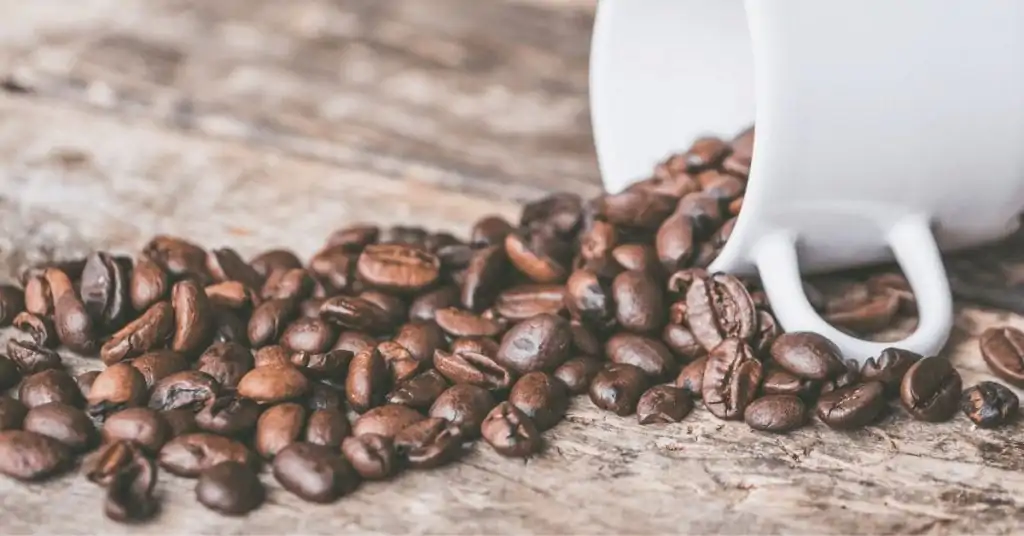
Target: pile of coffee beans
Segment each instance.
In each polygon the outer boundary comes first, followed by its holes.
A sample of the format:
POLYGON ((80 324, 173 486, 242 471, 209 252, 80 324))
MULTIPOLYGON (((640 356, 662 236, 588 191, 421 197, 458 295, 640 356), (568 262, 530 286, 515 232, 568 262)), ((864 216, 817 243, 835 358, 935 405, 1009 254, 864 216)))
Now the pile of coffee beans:
MULTIPOLYGON (((260 506, 266 494, 257 473, 265 466, 284 489, 307 501, 326 504, 354 491, 362 480, 386 480, 405 470, 430 469, 454 462, 479 438, 502 456, 528 458, 541 452, 544 432, 562 421, 574 395, 586 394, 598 408, 651 425, 679 422, 699 405, 720 419, 745 421, 753 430, 781 433, 800 428, 814 416, 831 428, 849 430, 875 423, 897 397, 911 417, 929 422, 951 419, 958 408, 980 427, 998 426, 1017 414, 1018 398, 1001 384, 986 381, 963 392, 960 376, 947 360, 890 348, 859 367, 842 359, 834 343, 815 333, 782 333, 756 280, 706 271, 728 238, 742 205, 755 131, 749 128, 730 142, 706 137, 657 166, 652 176, 623 192, 586 201, 572 194, 556 194, 525 205, 518 223, 491 216, 476 222, 466 240, 416 227, 359 225, 337 230, 306 264, 286 249, 268 250, 247 261, 231 248, 207 249, 178 237, 156 236, 133 258, 108 252, 32 267, 21 275, 21 286, 0 286, 0 324, 21 330, 0 358, 0 474, 34 482, 72 470, 80 457, 83 476, 103 490, 106 515, 115 521, 144 521, 160 509, 154 489, 161 471, 196 480, 196 500, 216 512, 239 516, 260 506), (98 359, 104 368, 71 376, 55 349, 59 346, 98 359)), ((841 293, 806 285, 814 305, 835 325, 851 333, 870 334, 916 315, 914 296, 899 273, 865 272, 841 282, 841 293)), ((1024 334, 1010 327, 986 331, 980 346, 993 372, 1010 383, 1024 387, 1024 334)))

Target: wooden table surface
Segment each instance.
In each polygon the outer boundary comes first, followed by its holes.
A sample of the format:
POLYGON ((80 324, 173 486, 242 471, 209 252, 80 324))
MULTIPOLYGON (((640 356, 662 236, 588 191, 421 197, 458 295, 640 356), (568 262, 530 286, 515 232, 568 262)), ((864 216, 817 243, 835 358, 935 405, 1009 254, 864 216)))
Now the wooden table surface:
MULTIPOLYGON (((0 3, 0 278, 12 277, 25 264, 100 249, 134 252, 155 232, 180 234, 209 246, 232 244, 246 255, 281 244, 309 256, 332 229, 352 221, 415 222, 464 234, 471 222, 489 212, 516 218, 518 202, 560 189, 590 195, 599 191, 587 109, 587 56, 594 1, 362 0, 37 0, 0 3)), ((576 399, 567 420, 547 434, 548 450, 526 463, 501 458, 487 448, 476 448, 463 462, 432 472, 408 472, 392 482, 368 484, 332 506, 305 505, 263 475, 271 489, 267 506, 243 519, 219 517, 194 502, 193 482, 161 474, 162 512, 154 522, 138 526, 117 525, 103 518, 101 494, 79 474, 28 487, 0 478, 0 533, 93 533, 290 534, 351 532, 418 533, 881 533, 1018 532, 1024 517, 1024 445, 1019 424, 994 431, 976 430, 962 415, 945 425, 918 424, 897 410, 881 424, 847 434, 816 424, 782 437, 754 433, 743 424, 718 421, 701 408, 680 424, 646 427, 601 411, 584 398, 576 399)), ((955 333, 946 351, 969 385, 990 378, 974 338, 987 326, 1006 324, 1024 327, 1024 317, 959 302, 955 333)), ((95 362, 67 356, 76 369, 98 368, 95 362)))

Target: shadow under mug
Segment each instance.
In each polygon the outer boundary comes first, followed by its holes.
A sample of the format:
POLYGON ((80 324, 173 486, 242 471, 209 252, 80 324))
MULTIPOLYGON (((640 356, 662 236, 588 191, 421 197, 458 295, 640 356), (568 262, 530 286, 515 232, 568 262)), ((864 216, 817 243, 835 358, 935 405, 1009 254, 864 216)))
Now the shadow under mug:
POLYGON ((714 271, 760 275, 778 321, 788 331, 816 331, 835 341, 846 357, 862 361, 891 345, 933 356, 943 347, 952 325, 952 300, 940 253, 999 239, 1015 229, 1024 201, 1024 3, 1019 0, 856 0, 603 0, 599 4, 591 55, 591 106, 599 163, 605 187, 613 193, 648 174, 654 163, 706 133, 731 135, 754 123, 757 128, 750 176, 741 214, 727 244, 710 268, 714 271), (818 315, 803 292, 800 276, 894 259, 900 264, 916 296, 920 319, 916 331, 900 342, 867 342, 838 331, 818 315))

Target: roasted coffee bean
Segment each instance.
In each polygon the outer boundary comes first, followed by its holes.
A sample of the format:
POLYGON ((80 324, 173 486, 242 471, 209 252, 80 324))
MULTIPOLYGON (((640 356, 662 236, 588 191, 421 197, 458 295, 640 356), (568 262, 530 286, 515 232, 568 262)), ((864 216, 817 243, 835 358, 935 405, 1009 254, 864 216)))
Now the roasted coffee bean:
POLYGON ((46 280, 41 273, 33 275, 26 280, 24 294, 24 308, 27 312, 41 316, 47 317, 52 315, 54 302, 49 286, 46 280))
POLYGON ((176 279, 192 278, 202 285, 208 284, 212 280, 206 266, 206 252, 197 245, 178 237, 160 235, 153 238, 143 249, 143 256, 153 260, 172 276, 176 279))
POLYGON ((363 478, 369 480, 383 480, 393 475, 397 470, 397 463, 394 443, 392 438, 374 434, 366 434, 356 437, 345 437, 341 448, 342 452, 355 471, 363 478))
MULTIPOLYGON (((804 398, 809 397, 813 394, 818 394, 820 390, 820 383, 813 380, 802 379, 783 369, 773 366, 769 366, 765 371, 761 386, 761 392, 765 395, 789 395, 802 397, 804 398)), ((849 384, 845 383, 842 387, 849 384)), ((835 384, 831 390, 834 390, 835 384)))
POLYGON ((390 318, 387 312, 377 305, 363 298, 348 296, 335 296, 326 300, 321 307, 321 318, 345 328, 375 334, 387 332, 391 329, 392 325, 390 318))
POLYGON ((501 334, 504 329, 504 323, 494 319, 488 318, 458 308, 448 308, 435 311, 435 322, 447 333, 453 337, 494 337, 501 334))
POLYGON ((55 351, 32 342, 9 339, 7 345, 7 349, 10 360, 14 362, 22 374, 30 375, 46 370, 62 368, 62 357, 55 351))
POLYGON ((55 348, 59 342, 55 327, 49 318, 40 316, 24 311, 14 318, 13 323, 14 327, 30 336, 36 345, 47 348, 55 348))
POLYGON ((387 403, 392 404, 399 404, 426 411, 433 403, 449 386, 447 380, 436 370, 430 369, 415 376, 397 386, 387 397, 387 403))
POLYGON ((929 357, 920 360, 910 367, 902 379, 900 391, 902 405, 915 419, 932 422, 938 422, 950 419, 955 412, 960 402, 962 383, 960 375, 947 359, 936 357, 929 357))
POLYGON ((257 422, 254 443, 257 453, 267 459, 273 458, 277 453, 290 444, 298 441, 305 426, 307 412, 300 404, 288 402, 273 406, 264 411, 257 422))
MULTIPOLYGON (((845 387, 823 395, 819 399, 817 405, 817 414, 819 419, 831 428, 838 429, 854 429, 863 427, 874 421, 885 408, 884 386, 879 382, 872 382, 845 387)), ((959 389, 957 389, 957 402, 959 395, 959 389)), ((952 405, 955 411, 956 403, 952 405)))
POLYGON ((716 166, 730 153, 731 149, 730 145, 718 138, 710 137, 702 137, 693 142, 690 148, 684 153, 683 158, 689 172, 716 166))
POLYGON ((605 195, 597 199, 597 210, 606 220, 614 224, 629 227, 655 230, 671 214, 676 207, 676 198, 650 191, 628 190, 621 193, 612 195, 605 195))
POLYGON ((440 273, 440 261, 435 255, 412 246, 397 244, 373 244, 364 248, 357 261, 357 271, 360 278, 375 287, 398 292, 414 292, 429 286, 436 281, 440 273))
POLYGON ((989 381, 984 381, 966 390, 962 394, 960 405, 962 411, 973 423, 982 428, 995 428, 1015 418, 1019 409, 1019 399, 1010 389, 998 383, 989 381))
POLYGON ((90 449, 97 439, 96 431, 92 422, 84 412, 77 408, 61 403, 49 403, 34 407, 28 411, 24 418, 22 426, 24 430, 37 433, 51 437, 61 442, 74 452, 82 452, 90 449))
POLYGON ((666 346, 656 339, 630 333, 619 333, 609 338, 605 346, 605 353, 609 361, 616 363, 624 363, 634 365, 642 369, 652 380, 657 381, 671 377, 676 371, 676 364, 673 356, 666 346))
POLYGON ((387 437, 393 437, 407 427, 424 419, 424 415, 409 407, 395 404, 387 404, 369 410, 356 420, 352 428, 352 435, 359 436, 370 434, 374 434, 387 437))
POLYGON ((336 328, 319 318, 298 318, 286 328, 280 338, 280 344, 293 351, 302 351, 312 353, 317 353, 326 351, 333 345, 338 335, 336 328))
POLYGON ((649 380, 644 372, 638 367, 628 364, 611 364, 597 373, 590 384, 589 393, 591 401, 599 408, 624 416, 634 413, 639 399, 649 386, 649 380))
POLYGON ((356 411, 361 413, 382 404, 390 387, 390 374, 383 356, 373 350, 368 350, 355 355, 350 362, 345 384, 346 397, 351 407, 356 411))
POLYGON ((219 386, 213 377, 205 373, 193 370, 176 373, 162 379, 153 386, 150 396, 148 406, 153 409, 160 410, 166 410, 188 408, 195 412, 199 411, 208 401, 216 397, 219 391, 219 386))
POLYGON ((547 314, 542 314, 523 321, 516 325, 505 334, 495 360, 499 363, 519 373, 524 373, 541 370, 552 371, 564 362, 569 356, 572 340, 572 334, 568 321, 560 317, 547 314))
POLYGON ((153 494, 157 480, 158 471, 154 462, 146 456, 134 456, 130 463, 114 474, 107 488, 104 511, 107 518, 119 522, 134 522, 148 519, 156 513, 159 505, 153 494))
POLYGON ((128 363, 117 363, 105 369, 94 380, 87 399, 88 411, 92 416, 101 420, 112 414, 127 408, 145 405, 147 400, 147 384, 144 376, 137 368, 128 363))
POLYGON ((825 319, 834 326, 856 333, 870 333, 882 330, 890 325, 900 306, 899 296, 887 293, 871 297, 868 301, 853 308, 827 312, 825 319))
POLYGON ((168 410, 160 412, 161 416, 168 425, 170 432, 170 437, 174 438, 182 435, 194 433, 200 431, 196 422, 196 414, 190 409, 176 409, 174 410, 168 410))
POLYGON ((706 353, 704 349, 696 339, 691 331, 687 328, 678 324, 667 324, 662 332, 662 340, 676 358, 685 363, 692 361, 706 353))
POLYGON ((84 306, 93 319, 95 325, 108 332, 121 327, 125 322, 132 309, 130 292, 131 274, 131 260, 125 257, 116 257, 103 252, 96 252, 87 257, 81 276, 79 293, 84 306))
POLYGON ((295 268, 284 270, 278 270, 269 274, 260 291, 260 295, 263 299, 270 300, 278 299, 303 300, 310 297, 314 290, 316 283, 310 272, 302 268, 295 268))
POLYGON ((899 312, 906 315, 913 315, 917 313, 916 304, 916 300, 909 282, 903 274, 899 273, 881 273, 870 277, 866 282, 869 292, 873 295, 879 295, 892 294, 899 300, 899 312))
POLYGON ((278 340, 285 329, 298 315, 297 301, 289 299, 267 300, 254 310, 248 322, 247 335, 251 345, 256 348, 275 343, 278 340))
POLYGON ((0 327, 4 327, 10 325, 19 314, 25 310, 25 296, 23 290, 11 285, 0 285, 0 327))
POLYGON ((149 351, 163 346, 171 337, 175 328, 174 312, 170 303, 163 301, 151 306, 143 315, 129 323, 113 335, 102 347, 100 351, 100 356, 104 363, 108 365, 124 360, 135 358, 149 351))
MULTIPOLYGON (((482 248, 474 253, 466 270, 460 289, 459 301, 464 308, 473 311, 482 311, 491 305, 500 291, 502 285, 511 271, 511 266, 503 244, 482 248)), ((437 303, 434 308, 436 310, 452 304, 437 303)))
MULTIPOLYGON (((695 240, 703 240, 710 236, 722 223, 724 216, 719 200, 702 192, 695 192, 683 196, 677 204, 674 215, 681 215, 688 218, 693 222, 694 236, 695 240)), ((703 267, 693 262, 696 266, 703 267)))
POLYGON ((267 366, 257 367, 245 374, 237 384, 237 393, 241 396, 251 399, 262 404, 270 404, 299 398, 307 393, 309 388, 309 381, 296 367, 289 365, 282 366, 267 366))
POLYGON ((222 389, 235 389, 242 377, 254 368, 254 358, 252 353, 242 345, 232 342, 219 342, 211 345, 203 352, 196 364, 196 369, 213 377, 218 383, 222 389))
POLYGON ((688 391, 693 397, 702 398, 703 392, 703 380, 708 358, 707 356, 702 356, 684 366, 680 371, 675 380, 674 385, 688 391))
POLYGON ((848 360, 845 364, 843 372, 833 378, 822 383, 820 387, 820 394, 824 394, 833 390, 853 385, 860 382, 861 380, 858 364, 856 360, 848 360))
POLYGON ((168 273, 157 263, 147 258, 143 257, 138 259, 132 271, 129 286, 129 294, 132 308, 137 311, 145 311, 155 304, 169 297, 170 282, 168 273))
POLYGON ((257 475, 252 468, 235 461, 225 461, 201 471, 195 490, 197 500, 206 507, 224 515, 243 515, 259 507, 265 499, 265 490, 257 475))
POLYGON ((136 458, 142 456, 138 445, 130 441, 119 440, 103 444, 95 451, 84 458, 82 465, 83 473, 90 482, 107 488, 113 481, 118 473, 126 469, 134 463, 136 458))
POLYGON ((333 231, 326 241, 326 245, 331 246, 344 245, 349 247, 354 251, 362 250, 366 246, 377 242, 380 236, 380 230, 378 226, 370 224, 357 224, 333 231))
POLYGON ((799 397, 790 395, 770 395, 755 400, 748 405, 744 413, 744 420, 750 427, 756 430, 777 433, 784 433, 802 427, 806 420, 806 408, 804 403, 799 397))
POLYGON ((205 286, 204 291, 211 305, 214 309, 219 308, 234 310, 247 310, 254 306, 262 302, 253 292, 238 281, 225 281, 216 284, 205 286))
POLYGON ((726 339, 709 353, 703 379, 701 392, 705 407, 714 415, 725 420, 741 419, 748 404, 755 398, 763 373, 762 365, 755 357, 751 348, 740 339, 726 339))
POLYGON ((322 409, 344 409, 345 403, 344 395, 339 387, 332 384, 321 382, 311 382, 309 391, 305 401, 307 407, 310 411, 314 411, 322 409))
POLYGON ((467 351, 453 353, 437 350, 433 358, 434 367, 446 378, 455 384, 470 384, 492 390, 502 391, 511 387, 514 382, 514 373, 507 368, 485 354, 467 351))
POLYGON ((493 408, 485 418, 480 426, 480 432, 483 438, 500 454, 507 457, 513 457, 526 458, 538 452, 542 444, 540 433, 529 416, 508 402, 502 402, 493 408))
POLYGON ((236 251, 230 248, 220 248, 209 251, 206 261, 207 269, 214 280, 218 282, 231 281, 237 281, 249 288, 259 288, 263 278, 248 264, 242 259, 236 251))
POLYGON ((589 260, 601 260, 606 259, 610 256, 612 251, 618 244, 618 234, 617 229, 613 224, 600 220, 594 220, 588 227, 581 232, 578 238, 580 253, 583 258, 589 260))
POLYGON ((261 348, 254 353, 254 367, 257 368, 271 366, 287 366, 291 364, 292 355, 290 351, 279 345, 269 345, 261 348))
POLYGON ((258 275, 264 278, 269 277, 274 271, 284 271, 302 268, 302 264, 299 258, 291 251, 282 249, 273 249, 261 253, 249 261, 249 264, 258 275))
POLYGON ((571 249, 567 243, 544 228, 532 229, 523 228, 507 235, 505 242, 505 252, 511 264, 536 283, 557 283, 565 280, 569 273, 571 257, 571 249))
POLYGON ((221 307, 214 306, 212 314, 211 342, 215 343, 220 342, 234 342, 247 347, 250 345, 247 332, 249 316, 239 311, 236 311, 221 307))
POLYGON ((329 446, 335 449, 341 446, 343 439, 352 434, 352 427, 342 409, 337 408, 312 411, 308 420, 305 432, 305 441, 312 444, 329 446))
POLYGON ((467 244, 459 243, 441 245, 431 251, 436 254, 440 261, 441 265, 442 275, 447 274, 454 279, 454 273, 463 271, 469 264, 475 251, 473 247, 467 244))
POLYGON ((444 332, 435 322, 411 322, 402 325, 394 336, 393 341, 408 350, 414 360, 422 362, 431 360, 435 350, 444 346, 445 342, 444 332))
POLYGON ((663 278, 663 271, 654 247, 648 244, 639 244, 631 243, 617 246, 611 253, 613 259, 626 270, 645 273, 652 277, 663 278))
POLYGON ((323 353, 311 354, 301 351, 291 354, 290 359, 291 364, 310 377, 338 381, 342 381, 346 378, 350 362, 353 356, 352 352, 345 350, 332 350, 323 353))
POLYGON ((758 320, 757 311, 750 295, 742 283, 735 277, 724 274, 715 274, 709 277, 696 279, 686 292, 687 322, 693 334, 706 350, 710 351, 726 338, 735 338, 747 341, 756 334, 758 320))
POLYGON ((90 354, 96 350, 96 331, 92 320, 84 305, 76 293, 71 280, 64 272, 50 267, 44 274, 52 294, 54 302, 53 319, 56 332, 58 337, 63 344, 73 351, 84 354, 90 354))
POLYGON ((143 355, 131 361, 130 365, 136 368, 141 373, 145 380, 146 385, 151 387, 163 378, 172 374, 186 370, 190 367, 187 359, 179 353, 171 350, 154 350, 143 355))
POLYGON ((640 425, 679 422, 693 410, 693 402, 689 393, 684 389, 670 385, 657 385, 647 390, 639 399, 636 410, 638 420, 640 425))
POLYGON ((603 365, 600 360, 584 355, 572 358, 568 360, 558 367, 553 373, 554 378, 560 380, 566 387, 569 393, 575 395, 586 393, 593 378, 601 369, 603 365))
POLYGON ((108 416, 103 425, 102 435, 105 442, 120 441, 131 441, 150 452, 155 454, 171 437, 171 430, 158 412, 148 408, 135 407, 126 409, 108 416))
POLYGON ((21 374, 19 365, 6 356, 0 354, 0 394, 17 385, 21 379, 21 374))
POLYGON ((74 378, 84 398, 88 400, 91 392, 92 386, 99 375, 101 371, 94 370, 81 373, 74 378))
POLYGON ((339 336, 337 341, 331 350, 343 350, 348 351, 355 355, 375 348, 377 344, 377 340, 369 334, 359 331, 343 331, 339 336))
POLYGON ((403 346, 393 341, 382 341, 373 351, 381 355, 385 361, 391 374, 393 384, 398 384, 411 378, 417 374, 423 367, 425 363, 414 359, 411 353, 403 346))
POLYGON ((565 285, 565 301, 568 309, 573 317, 589 325, 601 328, 611 327, 615 322, 615 308, 611 286, 608 282, 592 271, 585 269, 577 269, 571 275, 565 285))
POLYGON ((263 409, 253 400, 236 396, 228 395, 209 400, 200 412, 195 414, 194 420, 197 427, 202 430, 227 436, 232 436, 246 433, 254 428, 263 409))
POLYGON ((405 461, 409 467, 416 469, 428 469, 437 467, 453 461, 461 454, 461 448, 463 441, 459 427, 449 424, 446 420, 439 418, 428 418, 407 427, 395 436, 395 447, 399 457, 405 461))
POLYGON ((612 287, 612 296, 616 306, 616 318, 621 328, 639 333, 650 333, 661 329, 665 323, 665 308, 662 298, 662 291, 657 281, 646 272, 628 271, 620 274, 615 278, 612 287))
POLYGON ((354 280, 353 272, 356 265, 357 253, 350 251, 346 245, 328 247, 316 253, 310 260, 308 268, 318 282, 328 294, 336 294, 350 289, 354 280))
POLYGON ((769 354, 771 346, 782 333, 781 328, 772 314, 764 310, 758 310, 758 329, 751 341, 751 345, 758 354, 764 356, 769 354))
POLYGON ((481 218, 474 224, 470 233, 470 242, 475 246, 480 247, 484 247, 503 243, 504 238, 515 229, 509 222, 500 216, 494 215, 481 218))
POLYGON ((445 286, 420 295, 411 302, 408 312, 410 321, 430 321, 434 319, 437 310, 458 305, 460 303, 459 298, 459 289, 454 286, 445 286))
POLYGON ((898 397, 901 381, 907 370, 923 356, 910 351, 897 348, 887 348, 876 358, 870 356, 864 363, 860 371, 863 381, 880 381, 884 386, 888 397, 898 397))
POLYGON ((396 225, 388 229, 386 234, 381 241, 387 244, 393 244, 410 245, 420 247, 424 247, 428 236, 427 230, 420 226, 396 225))
POLYGON ((326 300, 326 298, 311 298, 301 301, 299 307, 300 317, 307 318, 320 318, 320 310, 323 304, 326 300))
POLYGON ((548 195, 542 198, 524 205, 521 214, 520 225, 528 227, 545 226, 560 234, 566 235, 574 232, 578 227, 583 214, 583 202, 579 195, 561 192, 548 195))
POLYGON ((458 426, 463 437, 467 439, 474 439, 479 433, 479 426, 496 402, 493 396, 486 390, 478 386, 466 384, 457 384, 445 391, 432 405, 429 412, 430 417, 442 418, 448 421, 450 425, 458 426))
MULTIPOLYGON (((673 272, 669 277, 667 284, 667 288, 674 299, 685 299, 686 294, 694 282, 700 279, 705 279, 709 277, 708 272, 702 268, 687 268, 673 272)), ((682 304, 685 305, 685 300, 682 304)))
POLYGON ((66 371, 59 369, 50 369, 28 376, 23 379, 19 388, 18 398, 26 407, 31 408, 51 402, 58 402, 77 407, 83 407, 83 398, 76 382, 66 371))
POLYGON ((175 325, 171 349, 184 355, 193 357, 201 351, 209 343, 211 336, 212 314, 212 307, 203 289, 190 279, 176 283, 173 288, 171 300, 175 319, 175 325))
POLYGON ((775 362, 784 369, 801 378, 815 380, 826 380, 834 377, 844 372, 846 368, 840 357, 840 352, 837 346, 830 340, 816 333, 810 332, 789 332, 778 337, 772 345, 771 350, 771 355, 775 362))
POLYGON ((755 134, 754 126, 742 131, 731 143, 732 152, 725 159, 721 164, 724 170, 740 177, 748 177, 752 159, 755 134))
POLYGON ((273 474, 282 487, 305 501, 317 503, 330 503, 345 495, 349 494, 357 488, 360 480, 357 473, 345 458, 341 456, 337 449, 310 443, 293 443, 279 452, 273 462, 273 474))
POLYGON ((360 293, 358 297, 369 302, 382 310, 389 326, 400 325, 407 317, 407 307, 403 299, 397 296, 377 290, 370 289, 360 293))
POLYGON ((161 467, 175 475, 188 478, 198 477, 202 471, 226 461, 230 461, 253 468, 258 467, 258 461, 253 452, 242 443, 222 436, 209 433, 192 433, 178 436, 166 443, 159 452, 159 463, 161 467))
POLYGON ((1012 327, 996 327, 985 330, 979 339, 980 348, 983 357, 990 370, 1001 379, 1019 387, 1024 387, 1024 332, 1012 327))
POLYGON ((18 400, 6 395, 0 395, 0 431, 18 429, 22 427, 23 421, 28 412, 28 408, 18 400))
POLYGON ((516 382, 509 394, 509 402, 529 417, 539 430, 543 431, 552 427, 563 419, 569 404, 569 394, 566 385, 552 376, 542 372, 533 372, 525 375, 516 382))
POLYGON ((465 337, 453 340, 450 345, 450 351, 453 353, 460 353, 471 352, 483 354, 492 358, 496 355, 500 345, 494 339, 479 337, 465 337))
POLYGON ((509 288, 499 294, 494 305, 495 311, 502 317, 514 322, 523 320, 544 313, 556 315, 560 314, 565 308, 564 297, 564 287, 560 285, 525 284, 509 288))
POLYGON ((0 431, 0 474, 22 481, 38 481, 65 471, 72 467, 74 459, 68 447, 52 437, 29 431, 17 430, 0 431))

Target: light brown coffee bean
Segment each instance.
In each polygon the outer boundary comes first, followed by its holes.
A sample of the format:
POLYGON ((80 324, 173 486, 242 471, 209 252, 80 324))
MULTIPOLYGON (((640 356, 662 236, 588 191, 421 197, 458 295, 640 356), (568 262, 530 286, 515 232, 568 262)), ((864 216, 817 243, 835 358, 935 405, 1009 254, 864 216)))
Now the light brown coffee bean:
POLYGON ((172 335, 175 325, 174 312, 170 303, 163 301, 152 306, 141 316, 128 324, 116 333, 101 347, 100 356, 105 364, 110 365, 120 361, 137 357, 151 350, 156 349, 164 345, 172 335))
POLYGON ((145 405, 147 400, 147 385, 144 375, 135 367, 129 363, 115 363, 102 371, 93 382, 87 401, 89 406, 88 410, 91 415, 99 419, 103 419, 112 414, 127 408, 145 405))
POLYGON ((639 424, 643 425, 679 422, 688 415, 693 408, 693 401, 690 395, 686 390, 670 385, 657 385, 647 390, 639 399, 636 411, 639 424))
POLYGON ((143 249, 143 256, 152 260, 158 264, 173 277, 177 279, 192 278, 202 285, 212 282, 212 278, 209 273, 206 266, 206 252, 201 247, 182 238, 165 235, 160 235, 153 238, 143 249))
POLYGON ((187 359, 179 353, 169 350, 155 350, 146 353, 139 357, 130 361, 130 365, 139 370, 145 380, 147 386, 151 387, 160 380, 171 374, 183 371, 189 369, 189 364, 187 359))
POLYGON ((24 296, 24 309, 28 312, 39 316, 46 317, 52 315, 54 302, 48 283, 41 273, 30 276, 26 281, 24 296))
POLYGON ((674 385, 683 389, 689 392, 691 396, 698 398, 702 398, 703 378, 707 362, 707 356, 702 356, 691 362, 682 368, 675 381, 674 385))
POLYGON ((254 365, 256 368, 270 366, 285 366, 291 364, 292 355, 290 351, 279 345, 269 345, 261 348, 254 353, 254 365))
POLYGON ((232 461, 254 468, 260 464, 254 453, 241 442, 210 433, 194 433, 177 436, 166 443, 160 451, 158 460, 161 467, 175 475, 188 478, 197 478, 202 471, 225 461, 232 461))
POLYGON ((287 402, 272 406, 262 413, 257 423, 254 442, 256 451, 264 458, 270 459, 287 446, 298 441, 304 428, 307 414, 305 409, 299 404, 287 402))
POLYGON ((270 366, 256 367, 244 375, 238 383, 237 390, 238 394, 262 404, 271 404, 296 399, 306 394, 309 388, 309 380, 294 366, 286 366, 270 366))
POLYGON ((390 374, 384 359, 377 351, 369 350, 355 355, 350 363, 345 383, 346 398, 353 409, 361 413, 382 404, 390 387, 390 374))
POLYGON ((22 481, 38 481, 63 472, 71 468, 73 464, 73 458, 68 448, 57 440, 42 434, 19 430, 0 431, 0 474, 22 481))
POLYGON ((340 447, 344 439, 352 434, 352 426, 349 422, 343 410, 339 408, 315 410, 310 414, 305 431, 304 440, 308 443, 332 447, 336 449, 340 447))
POLYGON ((413 409, 406 406, 394 404, 386 404, 369 410, 358 418, 353 425, 351 434, 358 436, 373 434, 393 438, 404 429, 426 418, 424 415, 413 409))
POLYGON ((157 303, 168 298, 170 286, 168 273, 157 263, 145 257, 140 257, 134 267, 129 285, 129 293, 132 306, 135 311, 145 311, 157 303))
POLYGON ((121 440, 133 442, 154 455, 171 437, 171 430, 159 412, 148 408, 135 407, 123 410, 108 416, 103 425, 102 434, 104 442, 112 442, 121 440))
POLYGON ((30 375, 46 370, 63 368, 62 358, 57 352, 34 343, 15 339, 8 339, 7 349, 10 360, 16 365, 21 374, 30 375))
POLYGON ((618 333, 607 340, 605 347, 605 353, 610 362, 631 364, 639 367, 654 381, 660 381, 668 378, 675 374, 677 368, 674 357, 666 346, 656 339, 630 333, 618 333))
POLYGON ((507 368, 497 363, 495 359, 483 354, 474 352, 465 352, 453 353, 437 350, 434 356, 433 363, 437 371, 454 384, 470 384, 497 391, 502 391, 511 387, 514 382, 514 373, 507 368))
POLYGON ((209 342, 211 337, 212 307, 203 289, 193 281, 185 280, 175 284, 172 290, 171 304, 173 308, 175 320, 175 327, 171 347, 175 351, 194 358, 209 342))
POLYGON ((360 278, 375 287, 398 292, 414 292, 433 284, 440 274, 440 261, 436 256, 418 248, 400 244, 375 244, 365 247, 357 260, 357 270, 360 278))

